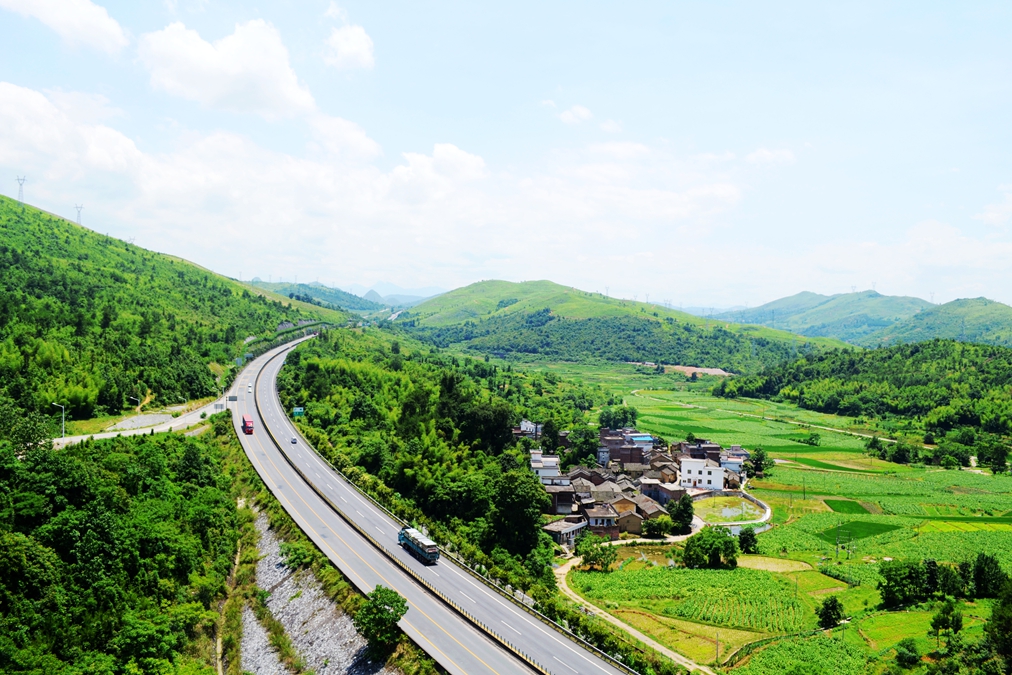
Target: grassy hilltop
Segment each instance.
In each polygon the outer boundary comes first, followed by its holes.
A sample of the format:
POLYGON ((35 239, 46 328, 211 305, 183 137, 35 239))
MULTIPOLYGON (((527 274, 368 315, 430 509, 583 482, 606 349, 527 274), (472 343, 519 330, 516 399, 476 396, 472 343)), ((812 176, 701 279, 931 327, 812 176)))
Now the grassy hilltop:
POLYGON ((566 360, 593 358, 617 361, 649 361, 708 367, 719 367, 736 372, 751 372, 779 362, 798 352, 844 345, 839 340, 803 337, 765 327, 736 325, 695 316, 648 303, 610 298, 546 281, 522 282, 484 281, 435 297, 400 315, 399 324, 420 337, 441 346, 456 346, 483 354, 533 354, 566 360))
POLYGON ((960 299, 924 310, 904 321, 883 329, 870 336, 864 342, 865 346, 885 344, 920 342, 935 338, 939 338, 1012 347, 1012 307, 986 298, 960 299))
POLYGON ((52 414, 54 402, 66 405, 68 417, 85 418, 98 414, 118 412, 130 404, 130 396, 171 404, 217 393, 214 369, 222 374, 250 336, 273 336, 280 322, 304 319, 346 320, 344 314, 250 288, 181 259, 159 254, 97 233, 37 209, 0 196, 0 396, 10 397, 18 407, 52 414))
POLYGON ((768 303, 759 307, 720 314, 716 318, 724 320, 775 327, 808 336, 832 336, 848 342, 860 344, 863 339, 895 324, 901 323, 933 305, 919 298, 902 296, 886 296, 873 291, 858 292, 828 296, 809 292, 804 292, 768 303))

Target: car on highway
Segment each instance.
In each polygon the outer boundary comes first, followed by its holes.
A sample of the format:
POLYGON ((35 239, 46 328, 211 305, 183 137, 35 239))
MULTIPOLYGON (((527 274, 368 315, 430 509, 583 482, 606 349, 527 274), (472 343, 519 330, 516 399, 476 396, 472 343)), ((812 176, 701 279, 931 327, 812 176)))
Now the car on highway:
POLYGON ((251 382, 248 386, 248 393, 252 393, 252 384, 251 382))
POLYGON ((292 445, 297 444, 297 439, 296 437, 292 437, 291 440, 292 445))

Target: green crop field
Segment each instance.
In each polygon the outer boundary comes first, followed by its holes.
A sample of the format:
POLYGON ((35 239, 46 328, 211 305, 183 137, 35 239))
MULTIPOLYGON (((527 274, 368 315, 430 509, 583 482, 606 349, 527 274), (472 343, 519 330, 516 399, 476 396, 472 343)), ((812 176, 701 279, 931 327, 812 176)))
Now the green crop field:
POLYGON ((595 603, 644 609, 660 615, 763 632, 789 632, 799 630, 811 617, 806 615, 804 604, 794 598, 794 585, 782 576, 766 571, 743 568, 732 570, 692 570, 681 568, 654 567, 649 569, 619 570, 608 573, 575 571, 570 574, 570 582, 574 590, 595 603))
POLYGON ((833 511, 838 513, 853 514, 862 514, 869 513, 867 509, 859 503, 851 500, 825 499, 824 502, 833 511))

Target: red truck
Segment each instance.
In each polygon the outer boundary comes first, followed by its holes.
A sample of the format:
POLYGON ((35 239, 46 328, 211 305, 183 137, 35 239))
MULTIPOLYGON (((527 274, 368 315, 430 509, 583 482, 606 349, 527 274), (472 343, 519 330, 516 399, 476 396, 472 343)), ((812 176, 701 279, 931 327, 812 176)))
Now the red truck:
POLYGON ((242 424, 241 422, 242 429, 245 434, 249 435, 253 434, 253 421, 250 415, 244 414, 242 417, 242 424))

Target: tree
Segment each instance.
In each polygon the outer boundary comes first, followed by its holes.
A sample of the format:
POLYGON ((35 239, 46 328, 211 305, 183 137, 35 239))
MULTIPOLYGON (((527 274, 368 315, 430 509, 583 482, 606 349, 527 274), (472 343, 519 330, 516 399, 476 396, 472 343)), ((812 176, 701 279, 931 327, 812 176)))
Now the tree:
POLYGON ((770 459, 766 451, 759 446, 752 451, 750 456, 746 463, 749 469, 749 474, 753 476, 759 475, 763 475, 765 471, 771 468, 774 464, 772 459, 770 459))
POLYGON ((995 651, 1005 658, 1007 662, 1012 662, 1012 583, 1007 583, 999 595, 997 600, 992 607, 992 613, 985 626, 985 632, 990 641, 994 645, 995 651))
POLYGON ((867 454, 877 458, 883 458, 884 448, 883 443, 878 436, 872 436, 865 444, 867 454))
POLYGON ((566 469, 578 464, 585 464, 593 466, 596 461, 599 444, 599 435, 597 431, 584 424, 573 426, 568 437, 572 449, 564 455, 561 468, 566 469))
POLYGON ((682 535, 690 533, 694 514, 694 506, 692 498, 687 494, 683 494, 677 502, 673 501, 669 501, 666 506, 673 523, 673 533, 682 535))
POLYGON ((958 634, 962 630, 963 624, 963 618, 961 613, 955 607, 954 603, 951 599, 947 599, 931 619, 931 628, 936 638, 936 647, 938 646, 939 640, 939 636, 942 631, 950 631, 952 635, 958 634))
POLYGON ((941 459, 940 465, 943 469, 950 470, 958 470, 960 466, 959 461, 955 459, 952 455, 946 455, 941 459))
POLYGON ((584 566, 595 567, 602 571, 608 571, 617 558, 618 552, 614 546, 609 545, 607 539, 585 531, 578 539, 576 545, 576 554, 582 558, 584 566))
POLYGON ((673 528, 673 522, 669 515, 662 515, 658 517, 644 520, 642 525, 645 536, 653 538, 663 537, 669 534, 673 528))
POLYGON ((367 640, 371 649, 380 652, 393 646, 398 640, 400 633, 397 623, 407 611, 408 607, 406 600, 395 591, 378 584, 366 597, 365 601, 353 618, 353 622, 356 628, 367 640))
POLYGON ((686 540, 683 556, 683 562, 687 568, 708 568, 715 569, 723 567, 734 569, 737 565, 737 545, 736 540, 727 528, 716 526, 707 526, 698 533, 686 540))
POLYGON ((1008 580, 1007 576, 1002 569, 998 560, 993 556, 982 552, 978 554, 973 564, 973 577, 974 595, 978 598, 992 598, 997 596, 1008 580))
POLYGON ((559 429, 557 424, 552 418, 548 418, 542 425, 540 441, 541 441, 541 446, 546 453, 553 453, 557 451, 559 444, 559 429))
MULTIPOLYGON (((542 523, 541 515, 550 505, 550 500, 538 478, 526 467, 514 467, 501 474, 497 482, 493 497, 493 522, 496 540, 511 554, 525 556, 536 546, 542 523)), ((509 456, 508 452, 503 458, 509 456)))
POLYGON ((750 527, 744 527, 739 531, 738 545, 743 554, 758 554, 758 540, 754 528, 750 527))
POLYGON ((816 612, 820 627, 827 630, 837 626, 844 617, 844 608, 842 603, 837 596, 829 596, 821 603, 816 612))
POLYGON ((925 596, 926 576, 924 568, 920 562, 909 561, 885 561, 880 566, 880 574, 882 578, 878 585, 881 595, 883 607, 894 608, 922 600, 925 596))
POLYGON ((908 637, 900 641, 896 646, 896 662, 901 668, 910 669, 920 664, 921 658, 915 638, 908 637))

